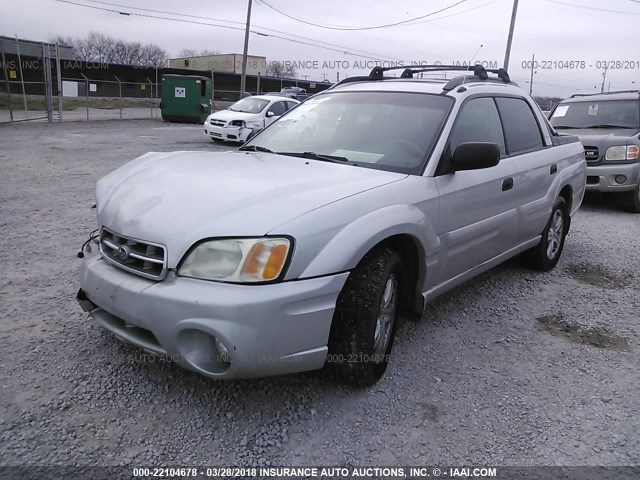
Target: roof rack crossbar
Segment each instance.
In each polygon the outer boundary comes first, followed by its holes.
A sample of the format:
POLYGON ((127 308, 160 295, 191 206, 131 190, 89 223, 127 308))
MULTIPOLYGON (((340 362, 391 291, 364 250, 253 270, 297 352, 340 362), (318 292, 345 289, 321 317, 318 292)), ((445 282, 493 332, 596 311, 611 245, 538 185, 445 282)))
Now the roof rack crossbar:
POLYGON ((390 67, 374 67, 368 76, 372 79, 384 79, 383 75, 385 71, 404 69, 401 78, 413 78, 413 74, 424 72, 451 71, 472 71, 474 75, 483 80, 487 79, 487 73, 492 73, 497 74, 499 78, 506 82, 510 81, 508 73, 503 68, 495 69, 487 69, 483 66, 479 64, 473 65, 435 65, 431 66, 425 65, 398 66, 390 67))
POLYGON ((400 78, 413 78, 415 73, 432 72, 457 71, 471 72, 473 76, 459 76, 451 80, 445 85, 444 90, 450 90, 461 84, 469 81, 473 81, 474 77, 481 80, 498 81, 489 77, 489 73, 496 74, 499 80, 505 83, 515 84, 511 80, 506 70, 502 68, 496 69, 487 69, 483 66, 479 64, 473 65, 435 65, 431 66, 419 65, 384 67, 377 66, 372 69, 368 76, 359 76, 346 78, 335 84, 331 88, 347 83, 376 80, 390 80, 397 77, 385 77, 384 73, 388 71, 404 69, 400 78))

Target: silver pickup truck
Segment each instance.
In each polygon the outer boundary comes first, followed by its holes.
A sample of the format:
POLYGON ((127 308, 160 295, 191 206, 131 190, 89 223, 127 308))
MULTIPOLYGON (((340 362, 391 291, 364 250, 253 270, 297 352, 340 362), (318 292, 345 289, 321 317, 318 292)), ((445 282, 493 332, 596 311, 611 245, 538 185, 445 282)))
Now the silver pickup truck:
POLYGON ((148 153, 99 180, 96 193, 98 229, 93 237, 99 248, 86 254, 81 267, 78 300, 97 322, 120 338, 153 353, 172 357, 188 368, 213 378, 238 378, 290 373, 329 367, 346 380, 369 385, 383 375, 389 361, 399 317, 403 312, 422 314, 428 301, 517 254, 536 269, 549 270, 559 261, 572 216, 580 206, 585 189, 586 167, 583 147, 575 137, 557 135, 535 103, 500 70, 487 71, 478 66, 449 81, 412 78, 426 68, 407 68, 398 79, 383 76, 387 69, 375 68, 369 76, 350 78, 297 106, 237 151, 220 153, 188 152, 148 153))

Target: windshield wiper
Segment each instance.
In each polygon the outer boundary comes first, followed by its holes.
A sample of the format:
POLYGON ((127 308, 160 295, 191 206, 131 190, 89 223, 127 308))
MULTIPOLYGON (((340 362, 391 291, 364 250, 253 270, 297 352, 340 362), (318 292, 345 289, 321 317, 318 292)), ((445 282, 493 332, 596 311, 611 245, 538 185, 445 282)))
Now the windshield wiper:
POLYGON ((580 127, 564 125, 560 125, 558 126, 554 126, 555 129, 578 129, 583 128, 585 127, 580 127))
POLYGON ((621 125, 609 124, 598 124, 596 125, 591 125, 583 128, 589 129, 592 128, 612 128, 631 129, 635 128, 637 127, 621 125))
POLYGON ((276 152, 277 154, 296 157, 305 158, 336 163, 342 163, 350 161, 345 157, 339 156, 320 154, 313 152, 276 152))
POLYGON ((239 151, 250 151, 259 152, 274 153, 273 151, 265 147, 260 146, 256 145, 249 145, 247 146, 243 146, 239 148, 239 151))

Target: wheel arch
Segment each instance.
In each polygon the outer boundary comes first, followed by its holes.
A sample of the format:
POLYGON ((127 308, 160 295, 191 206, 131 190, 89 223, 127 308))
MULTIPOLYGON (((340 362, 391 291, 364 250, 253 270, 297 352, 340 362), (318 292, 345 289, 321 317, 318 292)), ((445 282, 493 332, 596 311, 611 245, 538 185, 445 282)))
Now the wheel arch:
POLYGON ((403 303, 404 309, 418 313, 422 313, 424 302, 421 289, 426 280, 427 256, 435 253, 439 248, 439 240, 432 225, 422 211, 411 205, 395 205, 368 213, 340 230, 326 245, 310 263, 302 273, 301 278, 319 275, 328 272, 346 271, 354 269, 367 253, 383 244, 393 249, 401 256, 407 277, 407 296, 403 303))
POLYGON ((568 184, 561 188, 558 196, 564 199, 567 206, 567 221, 566 232, 568 232, 570 228, 571 220, 571 215, 573 203, 573 190, 572 186, 568 184))

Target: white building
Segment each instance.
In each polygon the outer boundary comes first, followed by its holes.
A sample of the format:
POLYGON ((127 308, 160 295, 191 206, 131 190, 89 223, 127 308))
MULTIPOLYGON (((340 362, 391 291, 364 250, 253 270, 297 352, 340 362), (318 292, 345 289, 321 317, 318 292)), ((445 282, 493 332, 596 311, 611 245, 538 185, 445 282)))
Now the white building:
MULTIPOLYGON (((241 74, 243 54, 220 54, 215 55, 189 57, 170 59, 170 68, 176 68, 219 72, 234 73, 241 74)), ((266 57, 249 55, 247 57, 247 68, 246 73, 249 75, 265 75, 267 64, 266 57)))

